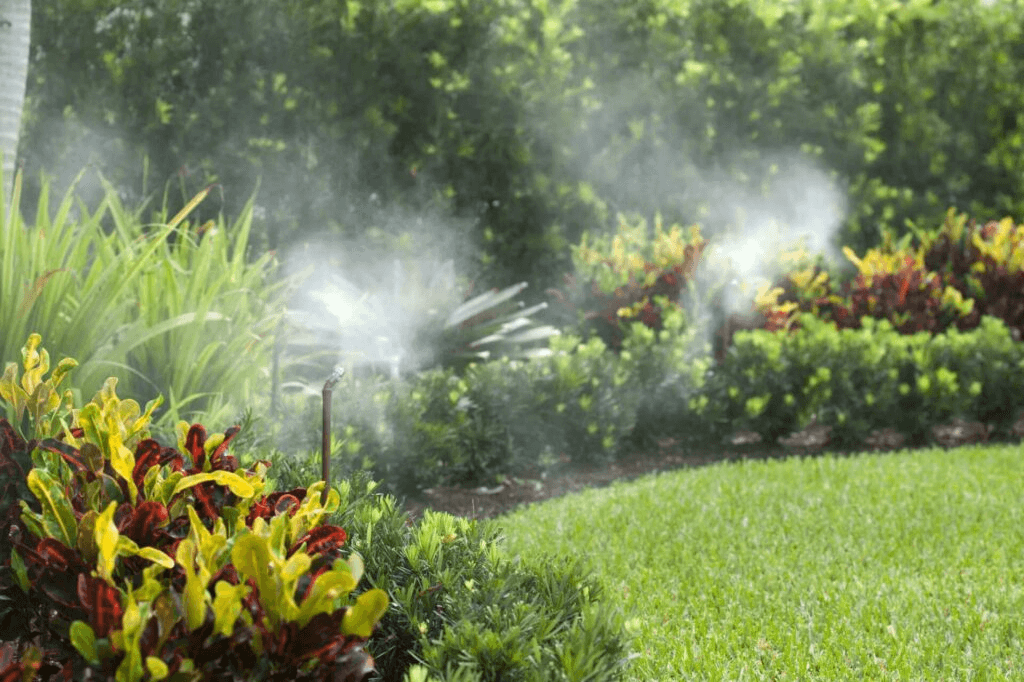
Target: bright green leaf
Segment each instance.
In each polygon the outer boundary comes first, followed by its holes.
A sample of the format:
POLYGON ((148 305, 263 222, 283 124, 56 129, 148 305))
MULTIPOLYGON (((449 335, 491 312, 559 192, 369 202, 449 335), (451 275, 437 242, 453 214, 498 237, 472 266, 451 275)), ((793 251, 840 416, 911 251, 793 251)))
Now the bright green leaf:
POLYGON ((34 467, 27 476, 28 487, 39 501, 42 507, 42 515, 47 533, 70 548, 75 547, 78 529, 73 510, 60 485, 48 472, 34 467))
POLYGON ((79 653, 91 664, 98 664, 99 662, 96 647, 96 638, 93 630, 87 623, 77 620, 70 625, 70 639, 72 644, 79 653))
POLYGON ((353 606, 348 609, 343 618, 342 629, 344 633, 367 638, 372 634, 373 627, 380 619, 386 611, 388 606, 388 598, 386 593, 379 589, 372 589, 359 596, 353 606))

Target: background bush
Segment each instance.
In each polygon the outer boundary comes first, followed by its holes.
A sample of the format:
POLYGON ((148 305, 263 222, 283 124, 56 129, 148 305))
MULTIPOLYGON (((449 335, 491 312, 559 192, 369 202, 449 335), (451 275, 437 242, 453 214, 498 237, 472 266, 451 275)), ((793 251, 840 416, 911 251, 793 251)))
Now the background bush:
MULTIPOLYGON (((763 205, 762 191, 782 192, 805 164, 820 165, 850 201, 839 241, 861 251, 878 242, 881 227, 904 231, 906 220, 934 221, 951 205, 985 219, 1021 213, 1021 34, 1021 2, 980 3, 975 0, 754 3, 745 0, 636 3, 436 0, 343 3, 230 0, 59 1, 35 4, 29 108, 21 154, 32 177, 42 168, 66 181, 86 163, 97 163, 130 200, 170 186, 170 198, 181 203, 212 179, 224 185, 224 211, 234 216, 262 176, 257 245, 277 248, 312 230, 349 235, 386 222, 388 211, 440 209, 468 220, 492 285, 523 279, 550 283, 569 266, 566 249, 585 229, 606 228, 617 211, 662 212, 670 222, 703 222, 710 237, 737 219, 735 209, 763 205)), ((780 216, 781 221, 822 222, 820 215, 780 216)))

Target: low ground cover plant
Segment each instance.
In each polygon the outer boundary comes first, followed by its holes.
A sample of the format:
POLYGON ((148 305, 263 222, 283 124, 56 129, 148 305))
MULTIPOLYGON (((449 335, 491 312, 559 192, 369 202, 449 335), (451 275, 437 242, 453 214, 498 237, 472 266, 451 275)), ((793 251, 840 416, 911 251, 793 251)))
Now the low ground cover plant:
POLYGON ((574 554, 607 579, 607 587, 627 609, 627 625, 641 644, 629 674, 632 680, 781 679, 1018 679, 1021 675, 1023 585, 1019 558, 1024 550, 1019 483, 1024 467, 1018 446, 987 446, 840 457, 832 456, 727 464, 661 474, 536 505, 493 521, 506 535, 505 549, 511 557, 574 554), (594 519, 600 519, 602 532, 594 532, 594 519))
POLYGON ((413 524, 392 496, 379 494, 367 477, 356 477, 339 485, 343 503, 328 521, 352 530, 352 547, 364 557, 367 575, 375 576, 373 584, 391 594, 391 605, 373 639, 378 674, 385 680, 459 680, 618 680, 628 673, 633 639, 625 631, 617 597, 605 589, 606 580, 571 558, 529 557, 510 562, 500 551, 501 534, 497 527, 432 511, 413 524))

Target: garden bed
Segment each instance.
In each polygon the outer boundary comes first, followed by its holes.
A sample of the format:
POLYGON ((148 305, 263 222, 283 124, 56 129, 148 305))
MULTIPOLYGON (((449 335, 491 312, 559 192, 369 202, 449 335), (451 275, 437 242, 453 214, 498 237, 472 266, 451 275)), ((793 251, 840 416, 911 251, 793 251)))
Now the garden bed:
MULTIPOLYGON (((634 457, 603 467, 590 467, 525 478, 509 478, 500 484, 490 488, 435 487, 424 490, 418 498, 406 498, 403 503, 412 518, 419 518, 425 509, 447 512, 457 516, 480 519, 497 517, 525 505, 559 497, 587 489, 606 486, 616 481, 632 480, 644 475, 722 462, 749 459, 769 459, 825 452, 829 446, 828 428, 813 423, 804 429, 780 440, 781 446, 767 447, 761 444, 757 434, 741 432, 733 435, 729 446, 723 449, 700 449, 688 448, 670 438, 659 441, 655 450, 637 453, 634 457)), ((955 420, 932 429, 936 445, 949 448, 988 441, 989 431, 981 424, 955 420)), ((891 429, 873 432, 865 440, 865 451, 892 451, 900 449, 905 441, 904 435, 891 429)), ((1012 432, 1016 438, 1024 438, 1024 411, 1015 422, 1012 432)))

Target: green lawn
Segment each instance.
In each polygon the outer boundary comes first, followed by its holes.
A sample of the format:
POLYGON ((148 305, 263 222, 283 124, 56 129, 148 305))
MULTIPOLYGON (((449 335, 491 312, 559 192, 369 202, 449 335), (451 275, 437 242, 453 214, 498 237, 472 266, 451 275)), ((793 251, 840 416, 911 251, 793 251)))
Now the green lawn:
POLYGON ((585 555, 607 584, 609 597, 620 600, 637 638, 631 680, 1024 680, 1024 448, 1003 446, 908 452, 845 458, 824 457, 720 465, 654 476, 537 505, 496 521, 506 530, 509 553, 552 552, 585 555))

